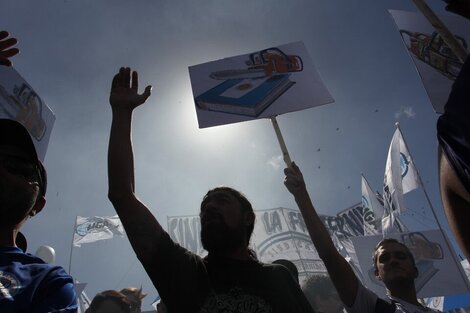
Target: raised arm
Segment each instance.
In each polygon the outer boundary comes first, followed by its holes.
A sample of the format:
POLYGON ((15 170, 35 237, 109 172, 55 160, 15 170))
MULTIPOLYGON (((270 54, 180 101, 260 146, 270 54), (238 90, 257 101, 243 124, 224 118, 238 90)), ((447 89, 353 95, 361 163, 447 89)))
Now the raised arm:
POLYGON ((138 95, 138 75, 135 71, 131 73, 130 68, 121 68, 119 73, 115 75, 112 84, 110 96, 110 102, 112 110, 112 121, 108 155, 108 177, 109 191, 108 196, 117 212, 126 231, 129 240, 141 263, 151 262, 156 252, 157 244, 163 231, 159 223, 145 205, 136 198, 134 191, 134 172, 133 155, 131 139, 131 128, 132 114, 134 109, 145 102, 151 93, 151 86, 147 86, 143 94, 138 95))
POLYGON ((307 191, 303 176, 298 166, 293 162, 290 167, 284 169, 285 177, 284 184, 293 196, 301 212, 307 227, 310 236, 320 257, 323 261, 341 299, 346 306, 350 307, 354 304, 358 288, 358 280, 349 264, 339 253, 336 249, 332 240, 326 228, 314 208, 309 195, 307 191))

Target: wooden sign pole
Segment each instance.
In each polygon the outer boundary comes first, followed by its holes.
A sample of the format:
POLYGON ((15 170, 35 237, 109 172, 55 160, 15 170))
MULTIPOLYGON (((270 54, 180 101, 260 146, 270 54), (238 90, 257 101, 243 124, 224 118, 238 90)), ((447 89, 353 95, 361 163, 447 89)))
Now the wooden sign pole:
POLYGON ((277 121, 275 116, 270 117, 270 118, 276 134, 283 155, 283 159, 288 168, 289 167, 290 167, 292 162, 290 157, 284 140, 277 121))
POLYGON ((465 62, 468 53, 463 46, 458 42, 454 36, 444 24, 432 10, 425 2, 424 0, 412 0, 418 8, 432 25, 442 38, 444 41, 451 49, 454 52, 461 62, 465 62))

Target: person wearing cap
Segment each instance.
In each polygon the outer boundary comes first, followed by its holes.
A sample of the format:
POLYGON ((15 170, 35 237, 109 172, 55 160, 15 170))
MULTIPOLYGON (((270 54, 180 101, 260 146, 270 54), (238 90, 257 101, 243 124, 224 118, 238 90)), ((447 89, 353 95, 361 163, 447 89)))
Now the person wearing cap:
MULTIPOLYGON (((54 312, 77 312, 77 298, 74 290, 72 277, 67 274, 63 268, 45 263, 42 259, 26 253, 17 246, 17 236, 22 226, 31 218, 37 215, 44 207, 46 202, 45 197, 47 186, 46 170, 38 158, 35 147, 29 134, 25 127, 16 121, 5 119, 0 119, 0 312, 4 313, 23 312, 33 313, 54 312)), ((0 32, 0 59, 7 59, 2 52, 11 46, 4 44, 5 32, 0 32)), ((9 64, 3 60, 0 64, 9 64)))

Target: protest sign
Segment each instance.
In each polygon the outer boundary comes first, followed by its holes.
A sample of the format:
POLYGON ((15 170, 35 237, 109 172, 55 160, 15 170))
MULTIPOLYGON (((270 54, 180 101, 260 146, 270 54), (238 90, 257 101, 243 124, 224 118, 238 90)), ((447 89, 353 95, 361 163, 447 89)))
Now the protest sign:
MULTIPOLYGON (((450 93, 451 87, 463 64, 462 62, 449 47, 422 14, 410 12, 394 10, 389 10, 401 35, 403 41, 408 51, 414 62, 434 109, 438 113, 443 113, 445 104, 450 93)), ((463 47, 467 47, 470 42, 470 22, 457 16, 445 15, 438 18, 446 25, 463 47)))
POLYGON ((0 118, 16 120, 22 124, 29 132, 35 145, 39 159, 44 160, 50 136, 55 120, 55 116, 51 110, 33 89, 20 75, 14 68, 10 67, 0 66, 0 118))
POLYGON ((284 113, 301 110, 333 102, 333 99, 322 82, 306 49, 302 42, 296 42, 254 52, 197 65, 189 67, 191 81, 199 127, 202 128, 276 116, 284 113))

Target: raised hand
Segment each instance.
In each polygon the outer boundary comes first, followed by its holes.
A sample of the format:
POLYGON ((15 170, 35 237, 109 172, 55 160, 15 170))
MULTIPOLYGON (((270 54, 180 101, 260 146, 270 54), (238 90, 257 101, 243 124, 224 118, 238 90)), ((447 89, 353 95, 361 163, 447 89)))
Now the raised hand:
POLYGON ((9 66, 13 65, 9 59, 9 58, 19 53, 19 49, 15 48, 10 48, 17 44, 17 42, 16 38, 8 38, 9 34, 7 31, 0 31, 0 65, 9 66))
POLYGON ((147 100, 151 93, 151 85, 147 86, 142 94, 138 94, 138 73, 133 70, 131 74, 131 69, 122 67, 117 74, 113 78, 109 101, 113 109, 128 110, 132 111, 133 109, 142 104, 147 100))
POLYGON ((284 183, 284 184, 291 193, 295 196, 298 192, 305 191, 306 187, 304 179, 302 173, 299 168, 295 163, 296 162, 292 162, 290 167, 284 169, 285 176, 284 183))

